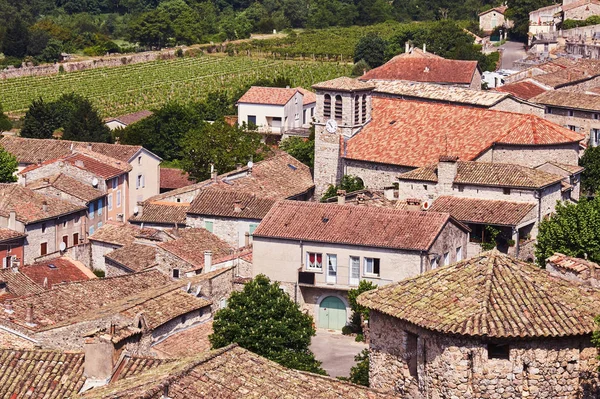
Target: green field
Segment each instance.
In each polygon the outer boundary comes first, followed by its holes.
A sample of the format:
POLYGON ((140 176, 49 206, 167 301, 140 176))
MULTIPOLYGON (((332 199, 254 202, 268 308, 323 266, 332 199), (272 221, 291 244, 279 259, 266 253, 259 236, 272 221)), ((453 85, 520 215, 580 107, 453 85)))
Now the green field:
POLYGON ((103 116, 116 116, 144 109, 152 109, 170 100, 190 101, 202 99, 208 92, 220 89, 235 89, 255 81, 260 78, 288 77, 293 85, 308 88, 314 83, 349 74, 352 66, 344 64, 300 61, 286 61, 267 59, 254 59, 246 57, 222 57, 205 55, 197 57, 189 57, 143 63, 111 68, 103 68, 50 76, 17 78, 0 81, 0 100, 6 112, 13 114, 23 114, 33 99, 53 100, 65 93, 74 92, 90 98, 96 105, 103 116))

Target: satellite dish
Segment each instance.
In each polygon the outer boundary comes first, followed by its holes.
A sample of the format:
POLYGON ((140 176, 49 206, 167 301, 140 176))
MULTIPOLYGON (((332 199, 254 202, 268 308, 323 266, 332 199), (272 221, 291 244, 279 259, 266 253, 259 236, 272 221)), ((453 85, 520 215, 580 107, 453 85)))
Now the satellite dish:
POLYGON ((253 163, 254 162, 250 161, 247 163, 247 167, 249 168, 252 168, 253 167, 253 163))
POLYGON ((136 207, 134 207, 133 211, 134 215, 137 215, 139 213, 139 209, 136 205, 136 207))
POLYGON ((95 176, 92 180, 92 185, 95 187, 97 187, 99 183, 98 179, 95 176))
POLYGON ((66 244, 63 242, 61 242, 59 246, 61 252, 65 251, 66 249, 66 244))

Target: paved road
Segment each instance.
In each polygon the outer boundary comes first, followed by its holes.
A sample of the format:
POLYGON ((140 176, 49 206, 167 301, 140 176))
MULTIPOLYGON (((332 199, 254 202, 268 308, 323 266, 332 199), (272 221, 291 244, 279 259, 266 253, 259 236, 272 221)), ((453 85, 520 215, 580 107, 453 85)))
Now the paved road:
POLYGON ((322 367, 331 377, 348 377, 350 372, 350 368, 355 365, 354 356, 367 347, 365 343, 356 343, 353 336, 345 336, 337 332, 331 332, 327 330, 317 330, 316 336, 312 338, 312 340, 310 348, 317 359, 323 362, 322 367))
POLYGON ((524 48, 524 44, 519 42, 514 42, 508 41, 498 48, 503 49, 502 53, 501 64, 500 69, 513 69, 513 62, 523 58, 526 56, 526 52, 524 48))

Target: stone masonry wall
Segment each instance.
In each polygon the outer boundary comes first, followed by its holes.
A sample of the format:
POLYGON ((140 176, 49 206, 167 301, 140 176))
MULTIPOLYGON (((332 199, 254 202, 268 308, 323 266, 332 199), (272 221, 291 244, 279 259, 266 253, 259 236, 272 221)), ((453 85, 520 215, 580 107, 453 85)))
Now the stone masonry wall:
POLYGON ((259 224, 261 220, 255 219, 240 219, 216 217, 207 217, 200 215, 192 215, 188 214, 186 218, 186 226, 194 228, 206 228, 205 221, 213 221, 213 228, 212 233, 229 244, 236 248, 245 246, 245 233, 249 233, 251 224, 259 224))
POLYGON ((536 167, 546 162, 552 161, 554 162, 572 165, 577 165, 579 157, 579 143, 571 143, 562 145, 550 146, 516 146, 498 144, 478 157, 475 161, 499 163, 511 163, 531 167, 536 167))
POLYGON ((360 161, 348 159, 343 159, 344 170, 343 174, 357 176, 362 179, 366 187, 373 189, 382 189, 391 185, 397 181, 397 177, 399 174, 407 172, 414 168, 395 165, 380 164, 369 162, 360 161))
POLYGON ((525 341, 497 341, 509 345, 509 359, 488 358, 488 342, 465 337, 454 337, 429 331, 372 310, 370 321, 370 376, 371 388, 404 394, 412 398, 458 398, 462 399, 489 398, 550 398, 554 399, 597 398, 598 392, 597 349, 591 344, 590 337, 574 337, 555 339, 548 338, 525 341))

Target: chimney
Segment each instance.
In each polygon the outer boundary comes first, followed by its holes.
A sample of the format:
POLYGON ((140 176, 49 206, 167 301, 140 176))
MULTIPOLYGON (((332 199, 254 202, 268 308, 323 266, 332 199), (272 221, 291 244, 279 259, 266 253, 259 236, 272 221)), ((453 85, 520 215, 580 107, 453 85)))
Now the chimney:
POLYGON ((13 229, 13 231, 16 227, 16 213, 14 210, 10 210, 9 214, 8 227, 9 229, 13 229))
POLYGON ((43 201, 42 204, 42 210, 45 212, 49 211, 48 210, 48 205, 47 201, 43 201))
POLYGON ((405 43, 405 53, 409 53, 410 49, 410 45, 408 41, 406 42, 405 43))
POLYGON ((87 143, 87 149, 88 151, 92 151, 92 143, 87 143))
POLYGON ((344 205, 346 201, 346 190, 337 190, 337 201, 338 205, 344 205))
POLYGON ((75 162, 75 166, 80 168, 84 168, 85 165, 83 161, 81 160, 76 160, 75 162))
POLYGON ((423 43, 423 52, 427 53, 425 52, 427 52, 426 47, 426 43, 423 43))
POLYGON ((457 166, 458 156, 443 155, 439 157, 438 170, 438 188, 441 193, 447 193, 452 191, 452 187, 457 173, 457 166))
POLYGON ((5 312, 9 314, 13 314, 14 312, 13 307, 11 302, 6 302, 5 305, 5 312))
POLYGON ((234 212, 237 213, 241 213, 242 211, 242 201, 240 199, 236 199, 235 201, 234 199, 234 212))
POLYGON ((236 163, 236 170, 238 170, 238 171, 242 169, 242 164, 240 163, 236 163))
POLYGON ((109 332, 111 336, 114 336, 116 332, 116 325, 112 322, 110 323, 109 332))
POLYGON ((42 162, 41 158, 38 158, 37 163, 38 167, 39 166, 43 163, 42 162))
POLYGON ((217 177, 218 175, 217 171, 213 169, 211 173, 211 180, 216 183, 217 181, 217 177))
POLYGON ((204 268, 205 272, 208 272, 212 270, 212 251, 208 250, 204 251, 204 268))
POLYGON ((30 303, 27 305, 25 319, 26 324, 30 325, 34 325, 33 308, 33 304, 30 303))
POLYGON ((244 236, 245 240, 244 243, 245 247, 249 247, 250 245, 250 234, 249 232, 245 232, 245 238, 244 236))
POLYGON ((111 378, 114 366, 114 346, 110 340, 99 338, 87 338, 84 344, 84 376, 92 380, 95 380, 106 383, 111 378))

